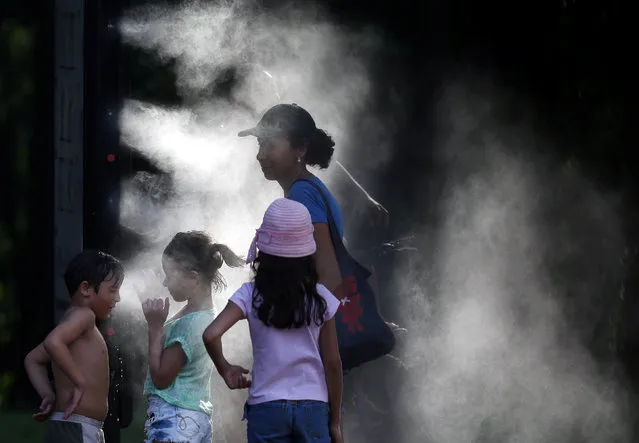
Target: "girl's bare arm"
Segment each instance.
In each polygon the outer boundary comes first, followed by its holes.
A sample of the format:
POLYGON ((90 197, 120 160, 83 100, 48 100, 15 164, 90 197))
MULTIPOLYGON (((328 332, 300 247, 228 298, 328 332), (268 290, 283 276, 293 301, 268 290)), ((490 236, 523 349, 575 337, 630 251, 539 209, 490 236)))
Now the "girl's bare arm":
POLYGON ((163 350, 163 331, 161 327, 154 327, 150 326, 148 330, 148 360, 150 376, 154 386, 160 389, 166 389, 172 384, 185 364, 187 359, 186 355, 180 343, 176 343, 163 350))
POLYGON ((224 357, 221 339, 222 335, 236 323, 245 317, 241 309, 234 303, 229 301, 224 309, 205 330, 202 337, 206 348, 219 374, 223 376, 231 365, 224 357))

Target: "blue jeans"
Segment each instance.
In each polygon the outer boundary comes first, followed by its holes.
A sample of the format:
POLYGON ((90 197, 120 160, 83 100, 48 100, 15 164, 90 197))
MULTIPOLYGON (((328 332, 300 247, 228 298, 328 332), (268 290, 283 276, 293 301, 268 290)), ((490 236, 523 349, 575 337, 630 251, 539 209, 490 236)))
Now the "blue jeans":
POLYGON ((247 420, 247 431, 248 443, 331 443, 329 428, 329 408, 327 403, 318 401, 304 400, 279 400, 245 406, 245 416, 247 420))
POLYGON ((148 399, 147 419, 145 424, 146 442, 150 443, 154 441, 182 443, 212 443, 212 429, 210 416, 203 412, 184 409, 166 402, 162 399, 156 396, 150 395, 148 399))

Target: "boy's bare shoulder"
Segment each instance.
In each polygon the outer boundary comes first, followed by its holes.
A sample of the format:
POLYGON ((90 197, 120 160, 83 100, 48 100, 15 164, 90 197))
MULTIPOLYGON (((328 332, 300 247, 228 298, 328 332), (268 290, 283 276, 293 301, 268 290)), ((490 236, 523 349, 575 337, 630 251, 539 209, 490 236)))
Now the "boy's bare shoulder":
POLYGON ((96 317, 94 313, 90 308, 86 307, 76 306, 72 306, 64 313, 61 319, 61 323, 70 320, 79 322, 86 321, 91 321, 95 322, 96 317))
POLYGON ((66 311, 61 319, 59 324, 54 328, 50 335, 57 336, 63 336, 68 339, 82 334, 88 330, 95 327, 96 316, 92 310, 86 307, 79 307, 73 306, 66 311))

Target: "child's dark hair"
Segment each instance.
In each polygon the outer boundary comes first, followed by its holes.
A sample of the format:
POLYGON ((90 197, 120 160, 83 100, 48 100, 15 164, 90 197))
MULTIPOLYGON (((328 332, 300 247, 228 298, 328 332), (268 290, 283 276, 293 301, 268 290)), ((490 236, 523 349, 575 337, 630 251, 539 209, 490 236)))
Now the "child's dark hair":
POLYGON ((319 327, 324 321, 327 308, 326 301, 317 293, 318 276, 314 258, 310 256, 301 258, 283 258, 264 253, 260 251, 253 265, 255 287, 254 289, 252 306, 257 312, 258 317, 266 326, 270 326, 280 329, 298 328, 304 325, 310 325, 312 321, 319 327))
POLYGON ((86 281, 97 292, 101 283, 105 281, 110 281, 115 278, 118 284, 124 279, 124 270, 122 265, 118 259, 104 252, 95 250, 85 250, 78 254, 70 261, 64 274, 64 280, 68 291, 71 296, 75 293, 82 282, 86 281))
POLYGON ((292 147, 297 147, 307 142, 307 150, 304 159, 307 165, 320 167, 318 168, 323 169, 328 167, 334 152, 335 143, 330 135, 325 131, 321 129, 315 129, 310 137, 303 137, 295 135, 291 135, 289 140, 292 147))
POLYGON ((231 267, 239 267, 244 264, 244 260, 233 252, 229 247, 223 244, 214 243, 210 236, 206 233, 202 231, 178 232, 166 247, 163 254, 171 258, 180 269, 185 272, 195 271, 202 276, 212 285, 213 289, 217 291, 225 288, 226 284, 219 271, 223 263, 231 267))

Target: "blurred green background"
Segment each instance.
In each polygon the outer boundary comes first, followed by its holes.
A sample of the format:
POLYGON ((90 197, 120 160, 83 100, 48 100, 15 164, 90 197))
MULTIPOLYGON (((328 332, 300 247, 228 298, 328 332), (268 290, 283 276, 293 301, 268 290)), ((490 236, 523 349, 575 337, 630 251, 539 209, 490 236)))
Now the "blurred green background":
MULTIPOLYGON (((41 4, 28 2, 2 2, 0 9, 0 106, 0 152, 2 168, 0 175, 2 189, 0 207, 0 418, 1 440, 19 443, 42 442, 44 426, 32 421, 31 415, 39 403, 35 392, 28 386, 22 363, 26 351, 39 342, 53 325, 52 270, 52 224, 53 210, 50 192, 53 179, 52 66, 52 5, 44 5, 39 13, 34 12, 41 4)), ((139 442, 143 440, 144 410, 140 407, 131 426, 122 432, 122 442, 139 442)))

